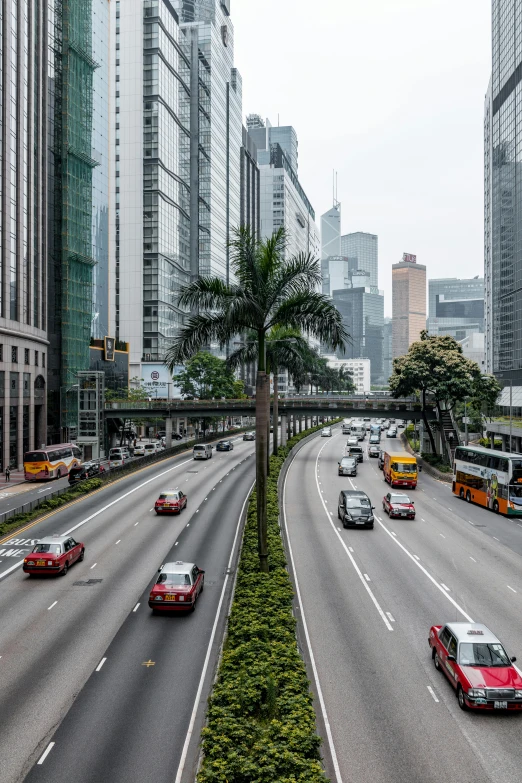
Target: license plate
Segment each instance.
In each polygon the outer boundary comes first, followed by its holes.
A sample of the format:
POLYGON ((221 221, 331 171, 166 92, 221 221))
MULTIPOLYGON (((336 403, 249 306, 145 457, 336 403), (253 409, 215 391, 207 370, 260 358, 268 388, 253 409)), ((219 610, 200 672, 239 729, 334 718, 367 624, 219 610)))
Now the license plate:
POLYGON ((494 704, 494 708, 497 709, 506 709, 508 708, 508 704, 507 701, 495 701, 494 704))
POLYGON ((358 525, 362 525, 366 523, 365 522, 364 520, 356 520, 356 524, 358 525))
POLYGON ((176 596, 175 595, 167 594, 164 600, 167 601, 174 601, 176 600, 176 596))
POLYGON ((45 566, 45 560, 37 560, 36 563, 37 566, 45 566))
POLYGON ((401 512, 401 516, 404 517, 408 516, 407 515, 405 512, 401 512))

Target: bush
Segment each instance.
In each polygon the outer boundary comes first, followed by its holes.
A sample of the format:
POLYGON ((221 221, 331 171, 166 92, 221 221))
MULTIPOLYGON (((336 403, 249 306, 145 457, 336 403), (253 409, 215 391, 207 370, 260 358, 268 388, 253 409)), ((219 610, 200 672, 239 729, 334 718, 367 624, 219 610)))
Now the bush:
MULTIPOLYGON (((484 447, 487 448, 491 448, 491 443, 489 438, 480 438, 479 440, 479 444, 484 447)), ((502 440, 500 439, 495 439, 494 442, 494 448, 497 449, 502 449, 502 440)))
POLYGON ((270 573, 260 573, 257 546, 256 496, 254 491, 249 503, 234 598, 228 625, 228 632, 216 682, 209 701, 207 724, 202 733, 204 757, 198 777, 200 783, 326 783, 320 760, 320 739, 316 733, 315 715, 305 667, 297 646, 292 608, 293 590, 288 572, 279 523, 278 477, 287 455, 300 440, 323 426, 319 425, 290 439, 287 446, 280 448, 278 457, 271 456, 267 491, 268 537, 270 573))
POLYGON ((428 453, 423 453, 422 458, 425 462, 434 467, 441 472, 446 473, 452 472, 452 467, 439 455, 428 453))

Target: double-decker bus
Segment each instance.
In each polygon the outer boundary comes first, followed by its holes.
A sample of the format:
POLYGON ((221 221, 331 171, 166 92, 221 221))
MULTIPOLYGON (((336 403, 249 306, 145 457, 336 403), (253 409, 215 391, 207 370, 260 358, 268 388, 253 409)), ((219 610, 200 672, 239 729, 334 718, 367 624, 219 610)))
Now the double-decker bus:
POLYGON ((27 481, 54 479, 68 475, 69 471, 73 466, 80 465, 82 461, 82 455, 81 451, 75 443, 66 443, 47 446, 41 449, 29 452, 24 455, 24 474, 27 481))
POLYGON ((458 446, 455 452, 453 482, 453 493, 463 499, 486 507, 497 513, 512 515, 522 515, 522 456, 480 447, 468 446, 458 446))

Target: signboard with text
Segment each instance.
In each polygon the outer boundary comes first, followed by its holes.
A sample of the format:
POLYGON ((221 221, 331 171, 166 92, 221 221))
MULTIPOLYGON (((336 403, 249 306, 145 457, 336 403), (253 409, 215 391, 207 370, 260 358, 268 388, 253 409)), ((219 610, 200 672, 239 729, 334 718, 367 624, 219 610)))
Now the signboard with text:
POLYGON ((407 253, 403 253, 403 262, 417 263, 417 256, 413 254, 407 253))
POLYGON ((115 340, 113 337, 105 336, 104 339, 104 349, 105 361, 114 361, 115 359, 114 355, 115 347, 115 340))
POLYGON ((143 363, 142 368, 143 380, 142 385, 152 399, 171 399, 181 397, 180 392, 174 381, 170 372, 164 364, 156 363, 143 363))

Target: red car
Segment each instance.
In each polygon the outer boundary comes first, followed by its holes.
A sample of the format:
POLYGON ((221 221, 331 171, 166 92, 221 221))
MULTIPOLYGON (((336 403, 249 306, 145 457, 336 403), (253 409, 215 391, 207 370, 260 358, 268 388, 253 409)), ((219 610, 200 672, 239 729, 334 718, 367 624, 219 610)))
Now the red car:
POLYGON ((83 561, 85 553, 85 547, 83 543, 76 542, 72 537, 56 535, 41 539, 34 547, 31 553, 24 558, 23 571, 29 574, 60 574, 65 576, 70 566, 77 561, 83 561))
POLYGON ((390 518, 402 518, 415 519, 415 510, 413 501, 407 496, 408 495, 390 492, 383 497, 383 510, 388 514, 390 518))
POLYGON ((461 709, 504 710, 522 710, 522 678, 513 664, 517 658, 509 658, 501 643, 484 624, 456 622, 441 626, 431 626, 428 640, 436 669, 444 672, 455 690, 461 709))
POLYGON ((204 571, 198 568, 195 564, 177 561, 162 565, 159 570, 159 575, 156 583, 151 590, 148 603, 154 614, 169 611, 181 611, 194 610, 198 598, 204 587, 204 571))
POLYGON ((156 514, 165 513, 181 513, 181 510, 187 506, 187 497, 181 490, 167 490, 162 492, 155 503, 155 510, 156 514))

